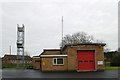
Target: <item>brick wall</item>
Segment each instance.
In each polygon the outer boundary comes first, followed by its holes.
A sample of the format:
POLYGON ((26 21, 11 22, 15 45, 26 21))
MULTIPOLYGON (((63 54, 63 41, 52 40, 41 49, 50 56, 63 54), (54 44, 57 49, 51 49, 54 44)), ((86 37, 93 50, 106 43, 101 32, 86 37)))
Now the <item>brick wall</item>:
POLYGON ((104 69, 104 65, 99 65, 98 66, 97 61, 103 61, 104 64, 104 51, 103 46, 95 45, 80 45, 78 46, 69 46, 68 49, 68 70, 72 71, 73 70, 77 70, 77 50, 95 50, 95 58, 96 64, 95 62, 96 70, 103 70, 104 69))
MULTIPOLYGON (((103 46, 99 45, 79 45, 77 46, 67 46, 64 50, 63 54, 68 54, 68 56, 66 57, 61 57, 64 58, 64 65, 53 65, 53 58, 58 58, 56 57, 45 57, 41 58, 41 70, 44 71, 68 71, 66 70, 71 71, 76 71, 78 67, 77 64, 78 64, 77 61, 77 51, 80 50, 95 50, 95 64, 96 70, 104 70, 104 66, 105 67, 103 63, 103 65, 98 65, 98 61, 103 61, 104 64, 104 49, 103 46)), ((50 52, 48 51, 42 54, 51 54, 55 51, 52 52, 51 50, 50 52)), ((59 51, 55 54, 60 54, 60 51, 59 51)))
POLYGON ((41 66, 42 64, 41 69, 43 71, 66 71, 67 69, 67 57, 44 57, 46 58, 41 58, 41 66), (53 65, 53 58, 64 58, 64 65, 53 65))
POLYGON ((40 58, 33 58, 32 61, 33 69, 40 69, 40 58))

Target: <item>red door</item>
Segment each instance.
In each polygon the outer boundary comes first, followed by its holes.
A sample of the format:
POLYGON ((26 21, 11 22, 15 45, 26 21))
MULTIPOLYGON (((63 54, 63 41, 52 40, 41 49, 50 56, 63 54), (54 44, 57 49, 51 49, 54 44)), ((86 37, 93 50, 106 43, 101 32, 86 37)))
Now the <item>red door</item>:
POLYGON ((91 50, 80 50, 82 51, 78 51, 77 54, 78 66, 78 70, 95 70, 95 62, 94 55, 95 51, 91 50))

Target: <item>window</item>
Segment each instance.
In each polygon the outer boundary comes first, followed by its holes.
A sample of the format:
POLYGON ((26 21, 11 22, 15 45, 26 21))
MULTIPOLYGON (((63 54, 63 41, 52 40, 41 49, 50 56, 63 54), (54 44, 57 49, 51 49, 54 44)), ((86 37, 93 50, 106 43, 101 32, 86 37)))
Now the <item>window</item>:
POLYGON ((93 60, 90 60, 90 62, 93 62, 93 60))
POLYGON ((64 59, 62 58, 53 58, 53 65, 63 65, 64 63, 64 59))
POLYGON ((82 62, 82 60, 79 60, 79 62, 82 62))

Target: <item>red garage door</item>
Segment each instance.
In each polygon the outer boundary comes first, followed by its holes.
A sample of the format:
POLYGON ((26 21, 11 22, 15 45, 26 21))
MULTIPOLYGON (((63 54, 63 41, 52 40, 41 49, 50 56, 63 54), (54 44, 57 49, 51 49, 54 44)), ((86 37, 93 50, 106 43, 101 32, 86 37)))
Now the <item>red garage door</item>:
POLYGON ((80 50, 82 51, 78 51, 77 54, 78 66, 78 70, 95 70, 95 62, 94 55, 95 51, 89 50, 80 50))

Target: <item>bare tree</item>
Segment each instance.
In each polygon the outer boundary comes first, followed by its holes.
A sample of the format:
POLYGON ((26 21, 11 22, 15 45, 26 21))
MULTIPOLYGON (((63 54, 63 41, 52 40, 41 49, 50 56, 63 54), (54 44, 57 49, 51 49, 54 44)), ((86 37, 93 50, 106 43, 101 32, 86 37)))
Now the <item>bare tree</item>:
POLYGON ((102 43, 104 41, 99 40, 95 40, 93 36, 91 35, 86 34, 88 33, 82 32, 79 32, 75 33, 71 35, 65 35, 65 38, 64 36, 62 41, 64 42, 61 42, 60 46, 62 47, 63 44, 63 46, 66 45, 78 44, 83 43, 92 43, 97 42, 98 43, 102 43))
POLYGON ((104 49, 105 54, 106 53, 111 51, 110 50, 107 45, 106 45, 104 49))

